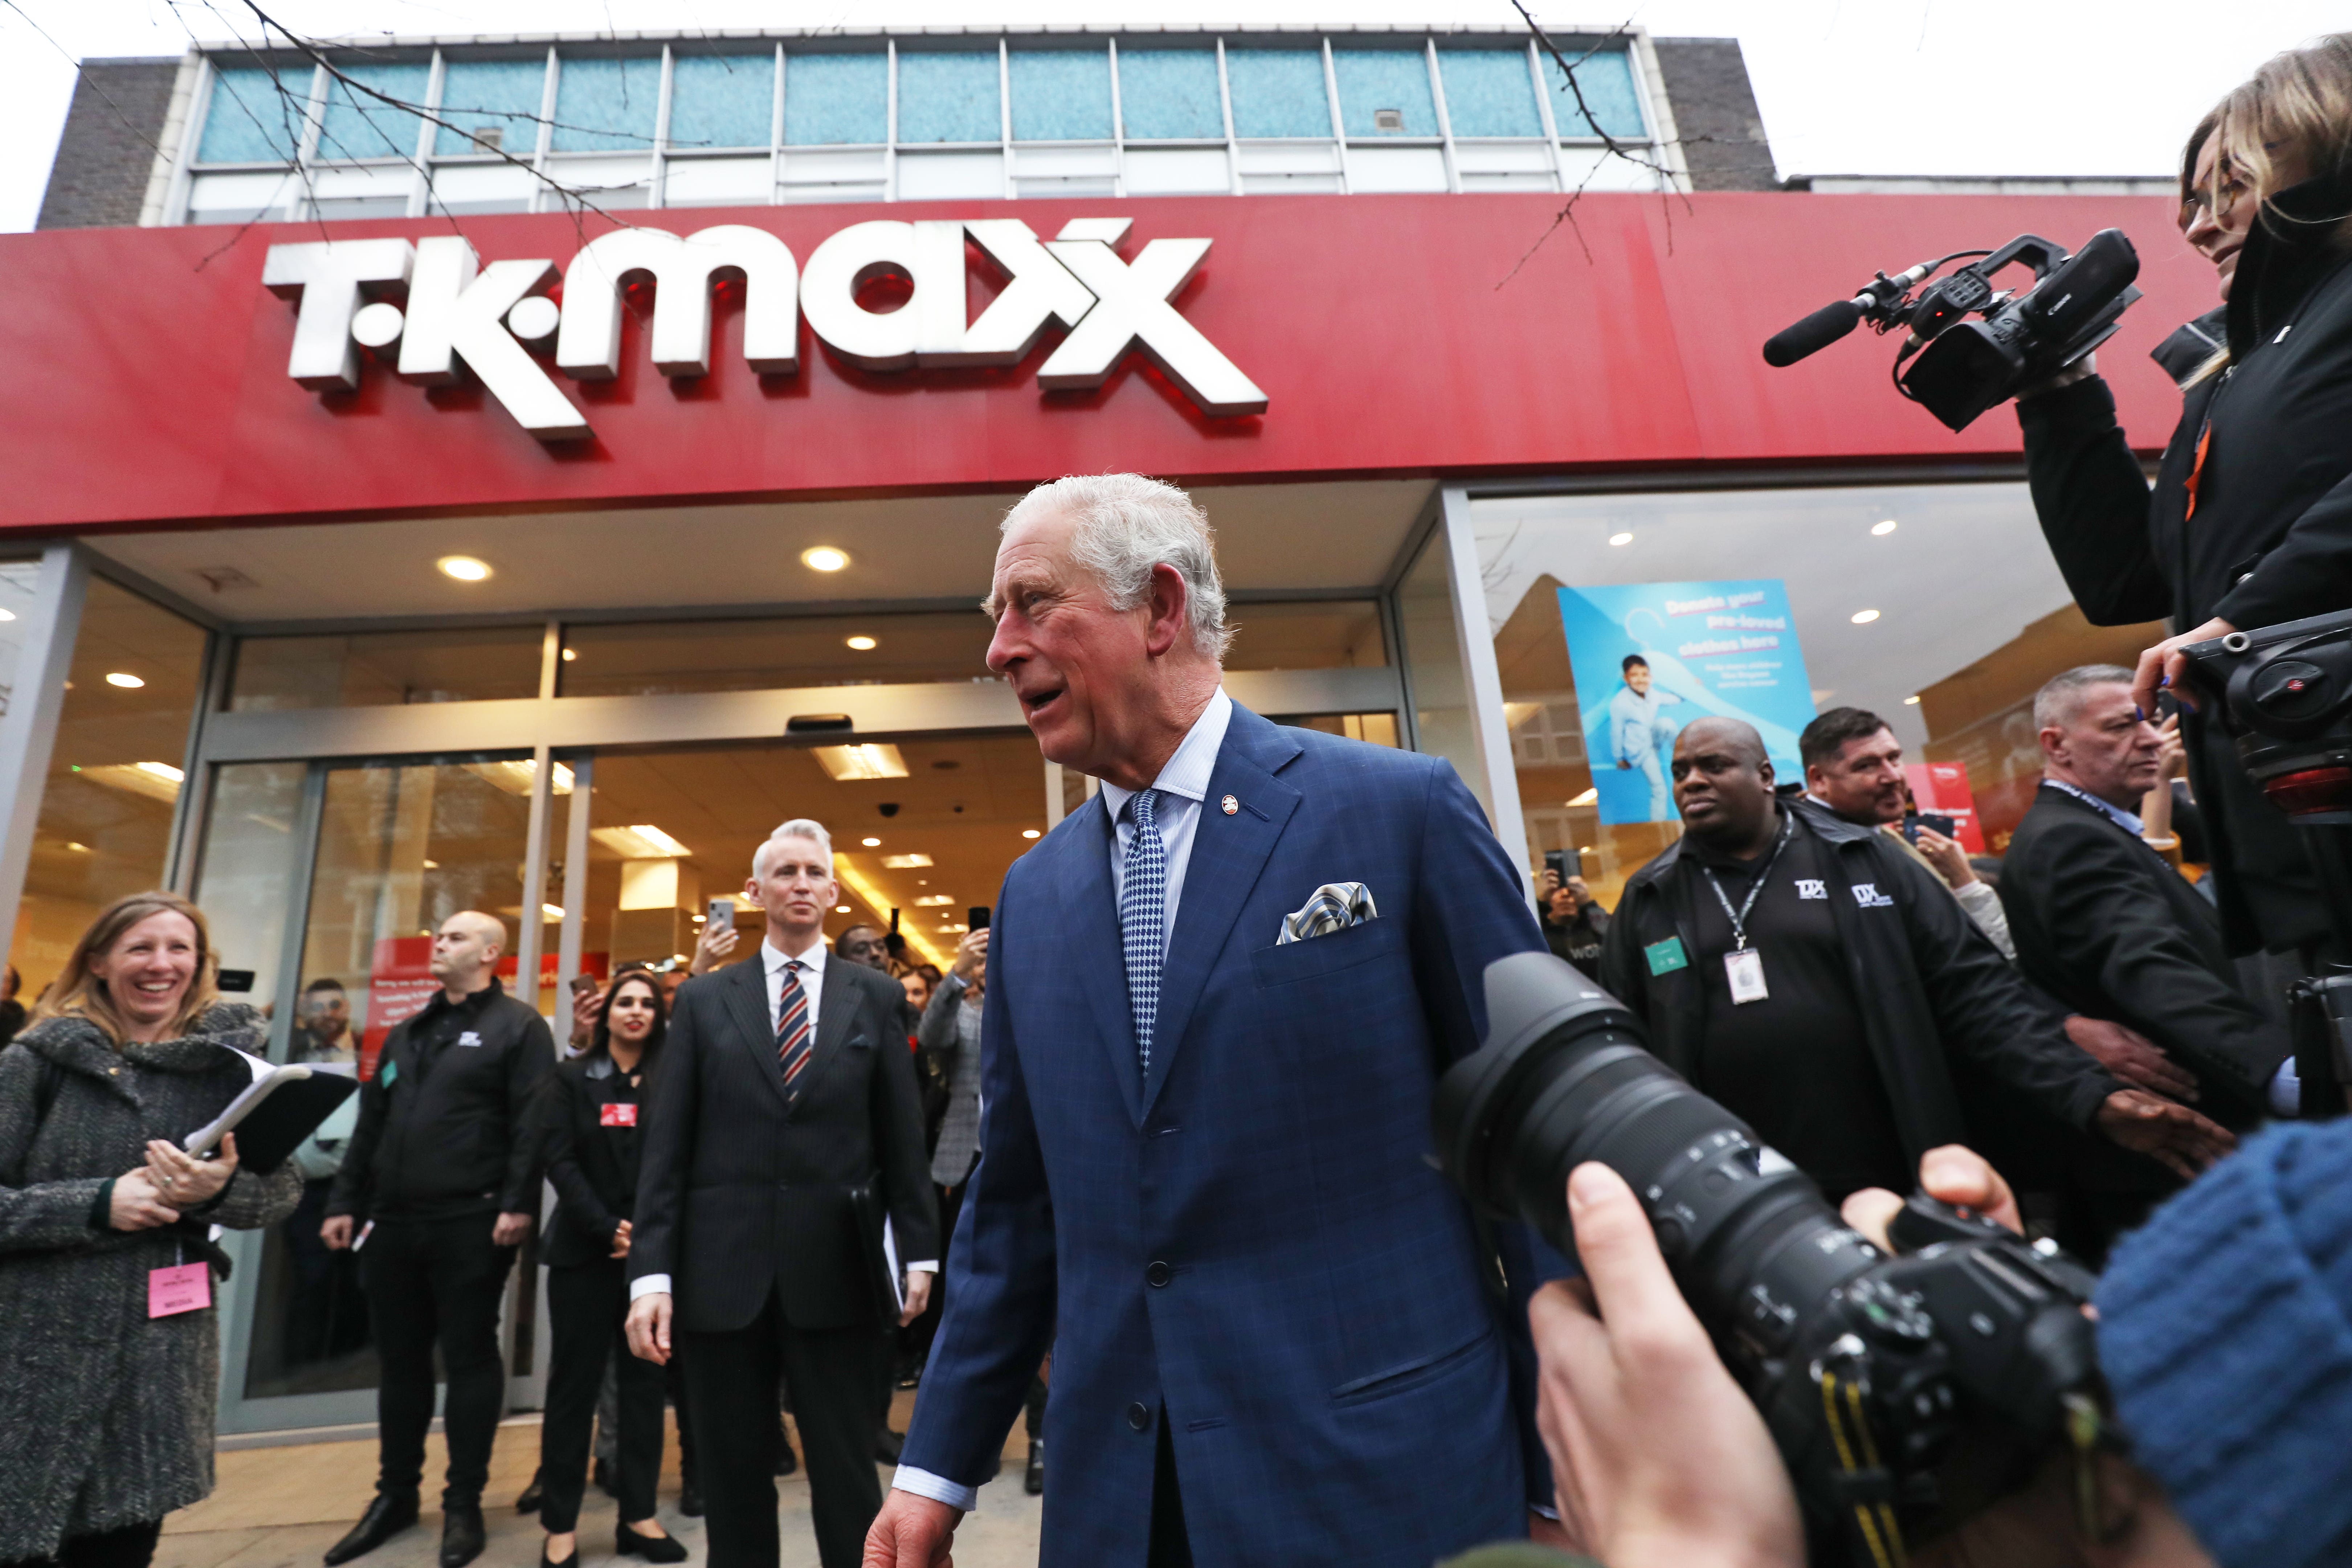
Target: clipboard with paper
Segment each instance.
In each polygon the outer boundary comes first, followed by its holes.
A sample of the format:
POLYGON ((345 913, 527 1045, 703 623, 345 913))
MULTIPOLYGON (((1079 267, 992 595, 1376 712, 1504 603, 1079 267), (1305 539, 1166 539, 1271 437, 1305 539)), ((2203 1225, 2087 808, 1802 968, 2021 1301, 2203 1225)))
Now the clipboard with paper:
POLYGON ((201 1156, 214 1154, 227 1133, 237 1132, 240 1164, 263 1175, 274 1171, 359 1088, 355 1077, 322 1071, 307 1063, 274 1066, 256 1058, 249 1060, 254 1080, 212 1121, 182 1139, 183 1149, 201 1156))

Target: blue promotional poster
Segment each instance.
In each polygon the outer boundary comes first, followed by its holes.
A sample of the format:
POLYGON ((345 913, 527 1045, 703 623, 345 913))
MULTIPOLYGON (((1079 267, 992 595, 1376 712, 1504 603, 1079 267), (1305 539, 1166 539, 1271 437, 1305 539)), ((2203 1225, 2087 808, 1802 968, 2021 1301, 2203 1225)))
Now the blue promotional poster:
POLYGON ((1709 715, 1744 719, 1760 732, 1779 779, 1799 779, 1798 735, 1816 712, 1781 580, 1737 582, 1641 584, 1559 588, 1559 605, 1601 824, 1675 821, 1668 775, 1675 738, 1685 723, 1709 715))

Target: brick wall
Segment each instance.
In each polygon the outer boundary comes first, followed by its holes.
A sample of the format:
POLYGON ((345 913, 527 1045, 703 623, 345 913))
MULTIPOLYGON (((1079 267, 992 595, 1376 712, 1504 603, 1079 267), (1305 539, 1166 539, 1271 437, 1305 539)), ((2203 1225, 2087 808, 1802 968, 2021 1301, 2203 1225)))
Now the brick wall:
POLYGON ((139 219, 180 63, 174 58, 85 61, 73 95, 36 226, 42 228, 133 226, 139 219))
POLYGON ((1725 38, 1654 39, 1659 66, 1695 190, 1769 190, 1778 188, 1774 163, 1738 40, 1725 38))

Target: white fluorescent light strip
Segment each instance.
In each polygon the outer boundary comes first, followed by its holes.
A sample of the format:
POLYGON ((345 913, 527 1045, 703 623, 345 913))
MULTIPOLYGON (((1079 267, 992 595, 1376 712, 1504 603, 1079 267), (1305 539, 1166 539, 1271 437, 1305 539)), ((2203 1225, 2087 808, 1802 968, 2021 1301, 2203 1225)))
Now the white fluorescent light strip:
POLYGON ((886 743, 856 743, 845 745, 814 747, 811 753, 835 782, 850 782, 908 777, 908 771, 898 746, 886 743))

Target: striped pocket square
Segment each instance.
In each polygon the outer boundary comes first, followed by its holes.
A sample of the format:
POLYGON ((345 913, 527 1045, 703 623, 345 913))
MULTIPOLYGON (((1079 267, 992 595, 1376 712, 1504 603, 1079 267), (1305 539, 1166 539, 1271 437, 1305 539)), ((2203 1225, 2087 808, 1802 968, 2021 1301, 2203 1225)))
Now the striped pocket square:
POLYGON ((1301 909, 1285 917, 1276 945, 1323 936, 1378 918, 1378 912, 1370 889, 1359 882, 1330 883, 1318 888, 1301 909))

